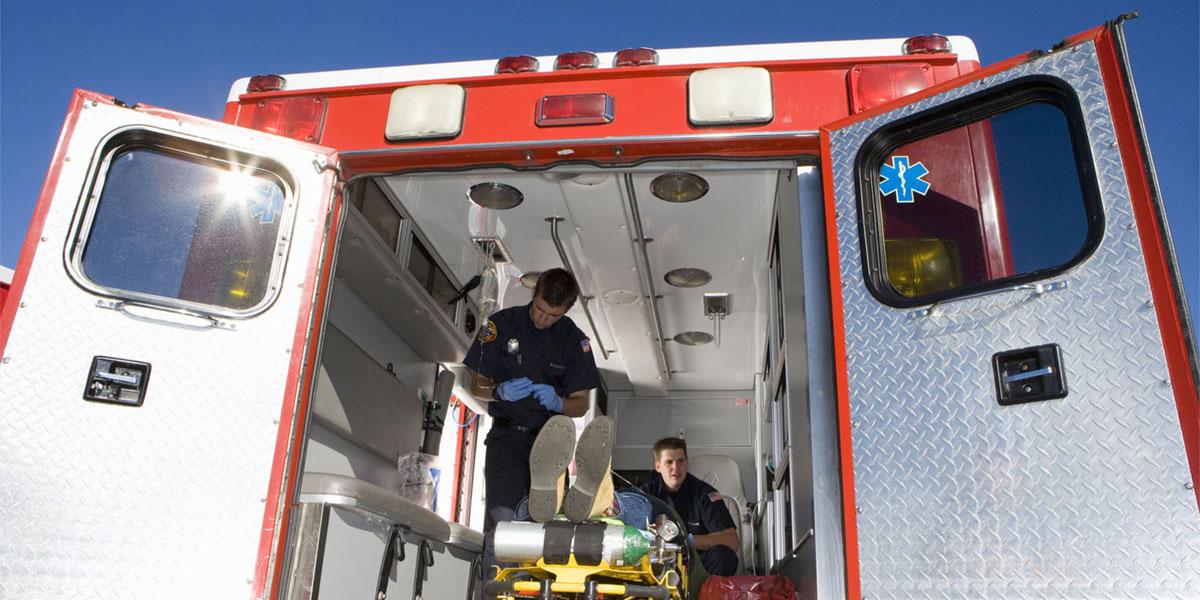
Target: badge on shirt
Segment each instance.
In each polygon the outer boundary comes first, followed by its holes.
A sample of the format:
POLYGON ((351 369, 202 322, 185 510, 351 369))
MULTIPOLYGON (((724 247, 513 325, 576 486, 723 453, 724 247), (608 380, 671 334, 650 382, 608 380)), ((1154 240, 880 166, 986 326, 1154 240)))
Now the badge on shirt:
POLYGON ((718 492, 714 491, 707 494, 708 498, 709 498, 710 502, 718 502, 723 500, 723 498, 718 492))
POLYGON ((581 348, 584 353, 590 353, 591 351, 589 339, 585 337, 581 342, 581 348))
POLYGON ((517 354, 520 349, 520 344, 517 338, 510 338, 507 342, 507 352, 510 354, 517 354))
POLYGON ((489 319, 485 319, 484 323, 480 328, 478 334, 478 338, 481 343, 487 343, 493 341, 497 335, 497 330, 495 324, 489 319))

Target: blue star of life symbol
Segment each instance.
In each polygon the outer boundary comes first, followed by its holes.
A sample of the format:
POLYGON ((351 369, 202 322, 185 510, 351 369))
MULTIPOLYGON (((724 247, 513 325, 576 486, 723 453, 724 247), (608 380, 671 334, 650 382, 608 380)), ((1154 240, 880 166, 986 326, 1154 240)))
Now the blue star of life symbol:
POLYGON ((249 206, 250 213, 252 217, 258 217, 261 224, 268 224, 273 223, 278 215, 282 213, 283 207, 283 200, 282 196, 275 194, 268 195, 260 194, 251 200, 249 206))
POLYGON ((895 194, 897 203, 915 203, 914 194, 925 195, 930 187, 930 183, 922 179, 930 171, 920 162, 910 165, 908 156, 894 156, 891 164, 883 164, 880 168, 880 175, 882 179, 879 185, 880 192, 885 196, 895 194))

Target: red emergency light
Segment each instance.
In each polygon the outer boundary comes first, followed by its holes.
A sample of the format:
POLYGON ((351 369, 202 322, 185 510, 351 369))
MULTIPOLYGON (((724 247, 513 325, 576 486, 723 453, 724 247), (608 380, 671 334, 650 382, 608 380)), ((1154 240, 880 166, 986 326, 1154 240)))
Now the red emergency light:
POLYGON ((515 55, 511 56, 507 56, 499 60, 496 67, 496 74, 535 72, 539 69, 539 62, 535 57, 526 55, 515 55))
POLYGON ((598 58, 595 53, 584 51, 562 53, 558 55, 555 61, 554 70, 575 70, 596 68, 598 65, 598 58))
POLYGON ((538 103, 535 121, 538 126, 557 126, 599 124, 607 124, 614 119, 614 106, 612 97, 604 93, 544 96, 538 103))
POLYGON ((659 61, 658 53, 654 50, 649 48, 629 48, 617 52, 614 57, 613 66, 616 67, 639 66, 656 65, 659 61))
POLYGON ((902 47, 904 54, 918 54, 949 53, 953 50, 949 39, 945 36, 938 34, 930 34, 932 35, 917 36, 909 38, 903 43, 902 47))
POLYGON ((247 92, 252 93, 276 91, 283 91, 286 87, 286 79, 278 75, 267 74, 265 75, 257 75, 250 78, 247 88, 247 92))
POLYGON ((853 112, 860 112, 932 86, 934 82, 933 70, 928 63, 885 64, 856 65, 850 69, 848 81, 853 112))
POLYGON ((322 97, 302 96, 296 97, 264 99, 256 103, 249 125, 253 129, 312 143, 318 143, 321 137, 328 99, 322 97))

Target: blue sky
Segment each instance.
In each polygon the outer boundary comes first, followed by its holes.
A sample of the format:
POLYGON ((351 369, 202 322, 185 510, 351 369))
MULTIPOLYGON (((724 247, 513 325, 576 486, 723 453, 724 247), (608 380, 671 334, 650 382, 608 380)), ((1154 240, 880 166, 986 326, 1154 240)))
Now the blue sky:
POLYGON ((561 2, 495 2, 476 5, 445 2, 119 2, 47 2, 0 0, 0 265, 14 267, 73 87, 80 87, 216 119, 220 117, 230 83, 239 76, 491 58, 512 54, 552 54, 573 49, 612 50, 633 46, 674 47, 908 36, 932 32, 972 36, 984 65, 1052 43, 1136 8, 1142 16, 1126 25, 1131 59, 1181 270, 1193 315, 1200 313, 1200 213, 1197 208, 1198 128, 1200 10, 1194 0, 1126 2, 1099 1, 1081 2, 856 2, 843 9, 838 2, 597 2, 584 5, 561 2))

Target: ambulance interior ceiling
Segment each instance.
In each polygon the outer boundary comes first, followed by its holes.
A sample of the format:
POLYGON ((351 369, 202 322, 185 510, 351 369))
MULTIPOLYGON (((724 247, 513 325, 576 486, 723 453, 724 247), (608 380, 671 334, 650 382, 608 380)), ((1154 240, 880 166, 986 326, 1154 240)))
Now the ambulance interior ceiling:
POLYGON ((781 181, 791 181, 794 162, 658 162, 620 171, 580 166, 564 166, 541 172, 490 170, 386 176, 380 180, 462 284, 480 272, 482 262, 472 238, 498 237, 511 262, 497 265, 496 310, 529 302, 532 291, 520 282, 522 274, 563 266, 546 218, 561 217, 556 231, 585 296, 592 297, 589 306, 597 330, 594 334, 579 302, 568 314, 591 339, 592 352, 610 391, 629 391, 638 396, 663 396, 669 392, 691 390, 751 390, 762 364, 768 307, 768 253, 774 206, 781 181), (709 186, 707 193, 692 202, 667 202, 651 194, 651 183, 659 174, 685 172, 701 176, 709 186), (644 236, 651 241, 645 247, 665 342, 666 367, 655 344, 655 329, 642 279, 644 270, 628 193, 632 186, 644 236), (677 334, 688 332, 714 333, 714 321, 705 316, 704 293, 729 293, 730 313, 719 322, 719 341, 689 346, 674 340, 677 334), (521 191, 523 202, 504 211, 479 206, 467 196, 473 185, 492 182, 504 183, 521 191), (669 271, 682 268, 703 269, 712 279, 696 287, 675 287, 663 278, 669 271))

